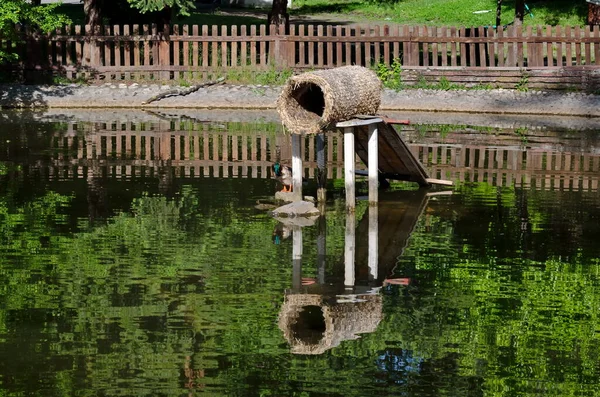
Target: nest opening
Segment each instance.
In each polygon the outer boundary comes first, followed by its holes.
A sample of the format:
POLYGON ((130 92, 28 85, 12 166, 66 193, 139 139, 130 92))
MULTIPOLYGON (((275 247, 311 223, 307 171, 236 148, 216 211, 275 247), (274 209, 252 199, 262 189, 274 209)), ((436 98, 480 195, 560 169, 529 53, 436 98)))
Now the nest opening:
POLYGON ((303 117, 314 118, 315 115, 320 118, 323 115, 325 107, 325 102, 324 93, 319 85, 309 82, 301 82, 291 91, 291 96, 297 103, 299 107, 298 109, 299 113, 305 113, 303 117))
POLYGON ((297 317, 295 322, 291 327, 292 334, 295 339, 311 345, 318 344, 322 339, 326 329, 325 318, 321 307, 313 305, 309 305, 302 308, 297 317))

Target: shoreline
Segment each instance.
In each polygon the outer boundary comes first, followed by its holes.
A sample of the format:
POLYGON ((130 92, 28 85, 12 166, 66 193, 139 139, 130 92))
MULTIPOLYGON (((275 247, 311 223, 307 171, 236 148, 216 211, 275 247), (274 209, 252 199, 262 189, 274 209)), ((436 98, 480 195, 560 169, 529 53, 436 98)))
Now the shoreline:
MULTIPOLYGON (((125 84, 121 83, 96 86, 65 85, 47 86, 0 85, 0 109, 46 110, 51 109, 134 109, 145 110, 168 109, 274 110, 281 90, 280 86, 242 85, 217 85, 204 88, 185 96, 171 96, 149 104, 142 103, 150 98, 174 87, 166 85, 125 84)), ((446 113, 462 113, 500 115, 561 116, 589 118, 600 123, 600 95, 588 94, 579 92, 523 91, 502 89, 482 90, 453 90, 449 91, 422 89, 409 89, 398 91, 384 89, 382 93, 380 111, 446 113)))

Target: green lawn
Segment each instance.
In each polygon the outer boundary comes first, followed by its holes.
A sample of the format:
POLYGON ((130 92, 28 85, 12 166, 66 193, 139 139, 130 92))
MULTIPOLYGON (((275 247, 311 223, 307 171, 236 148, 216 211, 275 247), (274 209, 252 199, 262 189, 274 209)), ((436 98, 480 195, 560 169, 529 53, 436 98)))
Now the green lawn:
MULTIPOLYGON (((363 21, 392 22, 412 24, 471 26, 491 25, 495 24, 496 0, 374 0, 370 1, 348 0, 294 0, 293 7, 291 11, 292 15, 311 15, 315 16, 327 13, 337 14, 341 23, 345 19, 363 21), (490 12, 474 13, 479 11, 488 11, 490 12)), ((587 3, 583 0, 533 0, 527 3, 534 16, 526 16, 524 25, 577 25, 582 26, 586 23, 587 9, 587 3)), ((514 0, 504 0, 504 5, 502 11, 502 24, 510 23, 514 16, 514 0)))
MULTIPOLYGON (((489 26, 495 24, 496 0, 373 0, 369 1, 353 0, 293 0, 293 7, 289 10, 293 20, 301 18, 307 23, 337 23, 366 22, 439 25, 437 26, 489 26)), ((559 25, 582 26, 586 24, 587 4, 584 0, 532 0, 527 3, 534 15, 525 17, 524 25, 559 25)), ((174 19, 173 23, 206 25, 245 25, 265 23, 268 10, 230 9, 222 9, 208 10, 204 8, 194 12, 189 18, 174 19)), ((63 5, 58 10, 69 15, 75 24, 82 24, 84 19, 82 5, 63 5)), ((506 24, 512 21, 514 14, 514 0, 504 0, 501 23, 506 24)))

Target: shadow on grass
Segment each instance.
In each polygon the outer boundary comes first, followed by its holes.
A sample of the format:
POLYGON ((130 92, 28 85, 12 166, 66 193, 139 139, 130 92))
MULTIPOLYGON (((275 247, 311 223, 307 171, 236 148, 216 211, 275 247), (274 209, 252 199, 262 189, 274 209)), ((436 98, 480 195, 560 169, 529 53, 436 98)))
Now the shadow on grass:
POLYGON ((587 19, 588 11, 588 3, 583 1, 579 2, 575 2, 572 0, 556 0, 552 1, 546 0, 531 0, 526 2, 535 16, 537 11, 544 16, 542 23, 549 25, 557 25, 562 17, 569 14, 577 16, 585 21, 587 19))
POLYGON ((298 16, 308 15, 313 14, 321 14, 330 13, 343 14, 354 11, 361 8, 364 8, 364 2, 354 1, 356 2, 349 2, 328 4, 326 3, 323 4, 307 5, 294 9, 290 9, 290 14, 298 16))

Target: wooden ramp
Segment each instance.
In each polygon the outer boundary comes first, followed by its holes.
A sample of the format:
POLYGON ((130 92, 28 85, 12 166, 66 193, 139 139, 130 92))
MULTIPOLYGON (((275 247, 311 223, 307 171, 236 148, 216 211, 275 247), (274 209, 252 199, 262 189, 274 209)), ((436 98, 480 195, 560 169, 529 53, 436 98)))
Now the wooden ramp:
MULTIPOLYGON (((398 180, 415 182, 423 187, 427 187, 433 184, 452 185, 452 181, 447 181, 429 178, 428 174, 417 158, 412 153, 393 126, 393 123, 407 123, 407 122, 391 120, 381 117, 381 122, 377 123, 378 137, 377 141, 378 151, 378 165, 379 175, 386 179, 398 180)), ((368 160, 369 125, 357 125, 354 130, 355 144, 355 151, 368 168, 368 160)), ((357 174, 367 174, 359 171, 357 174)))

